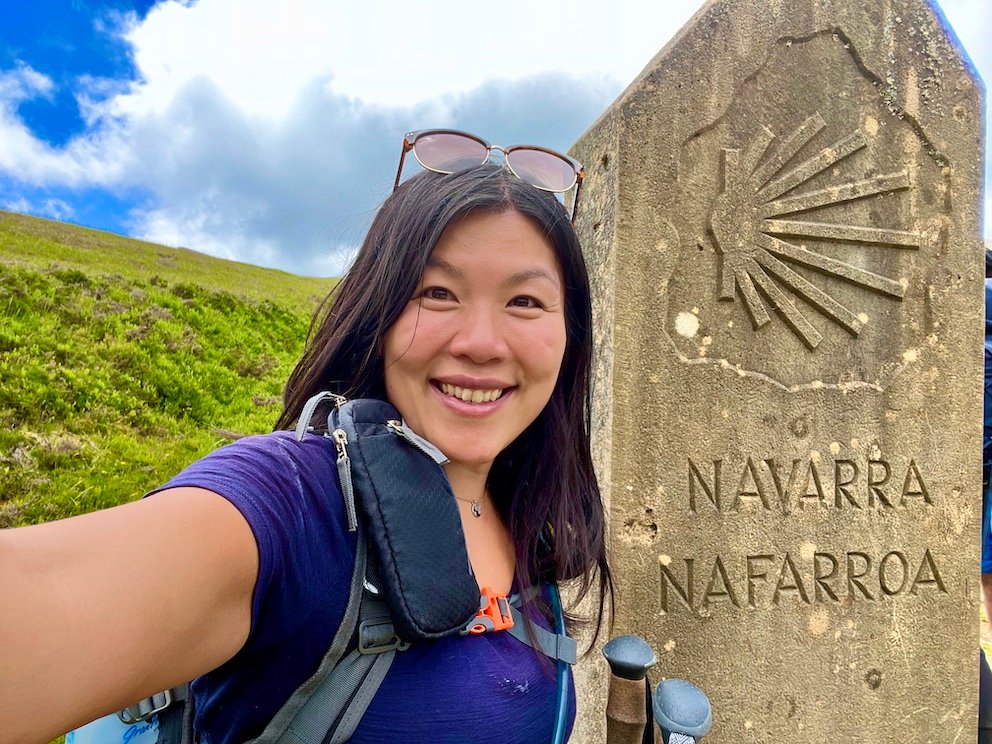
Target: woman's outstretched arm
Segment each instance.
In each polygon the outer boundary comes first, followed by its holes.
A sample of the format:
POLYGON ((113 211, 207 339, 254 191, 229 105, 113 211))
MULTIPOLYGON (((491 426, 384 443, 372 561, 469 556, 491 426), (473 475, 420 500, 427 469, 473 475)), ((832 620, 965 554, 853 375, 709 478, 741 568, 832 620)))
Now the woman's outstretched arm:
POLYGON ((257 545, 248 524, 235 507, 212 491, 179 487, 127 505, 43 525, 0 531, 0 744, 44 742, 70 729, 211 670, 232 657, 243 646, 250 628, 252 594, 258 571, 257 545))

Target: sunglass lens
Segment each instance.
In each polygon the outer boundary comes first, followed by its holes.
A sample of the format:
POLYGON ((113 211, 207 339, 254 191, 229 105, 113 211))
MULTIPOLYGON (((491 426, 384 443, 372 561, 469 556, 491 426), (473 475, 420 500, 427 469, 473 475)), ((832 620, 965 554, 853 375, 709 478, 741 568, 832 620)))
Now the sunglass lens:
POLYGON ((572 164, 557 155, 541 150, 525 148, 513 148, 506 154, 506 162, 516 175, 531 184, 545 190, 556 192, 564 192, 573 186, 576 180, 576 172, 572 164))
POLYGON ((484 163, 488 156, 488 147, 480 141, 468 136, 455 133, 438 132, 421 135, 416 141, 413 149, 416 158, 425 169, 446 173, 452 173, 484 163))

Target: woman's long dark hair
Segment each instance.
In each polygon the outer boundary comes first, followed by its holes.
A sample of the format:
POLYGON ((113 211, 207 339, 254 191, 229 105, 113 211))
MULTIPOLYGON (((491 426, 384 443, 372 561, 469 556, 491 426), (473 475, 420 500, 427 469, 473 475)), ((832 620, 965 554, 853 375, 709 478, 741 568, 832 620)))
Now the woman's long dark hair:
POLYGON ((303 355, 289 378, 277 430, 294 427, 307 399, 325 389, 350 398, 367 397, 386 399, 382 353, 384 336, 414 294, 427 261, 447 226, 470 212, 517 212, 528 217, 541 229, 555 250, 564 279, 566 346, 559 376, 549 402, 534 422, 495 459, 486 484, 509 529, 514 546, 518 585, 525 588, 539 581, 579 579, 576 602, 598 583, 599 603, 594 638, 599 635, 609 600, 609 619, 613 614, 613 583, 606 552, 604 510, 590 455, 590 390, 592 327, 590 288, 581 249, 563 206, 549 193, 538 190, 498 166, 486 165, 451 175, 424 172, 409 179, 386 200, 376 216, 351 269, 317 311, 303 355))

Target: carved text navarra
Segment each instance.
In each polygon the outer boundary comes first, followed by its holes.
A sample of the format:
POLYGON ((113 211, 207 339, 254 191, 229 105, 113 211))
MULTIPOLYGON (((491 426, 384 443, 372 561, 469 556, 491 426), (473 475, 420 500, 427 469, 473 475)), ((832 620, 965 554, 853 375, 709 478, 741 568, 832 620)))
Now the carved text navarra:
POLYGON ((819 461, 813 457, 783 461, 773 458, 760 459, 749 457, 744 463, 735 467, 720 459, 700 464, 689 458, 687 468, 689 510, 694 513, 712 512, 773 511, 789 514, 796 508, 877 509, 903 508, 915 505, 933 505, 933 496, 915 460, 911 459, 905 464, 897 466, 884 459, 819 461))

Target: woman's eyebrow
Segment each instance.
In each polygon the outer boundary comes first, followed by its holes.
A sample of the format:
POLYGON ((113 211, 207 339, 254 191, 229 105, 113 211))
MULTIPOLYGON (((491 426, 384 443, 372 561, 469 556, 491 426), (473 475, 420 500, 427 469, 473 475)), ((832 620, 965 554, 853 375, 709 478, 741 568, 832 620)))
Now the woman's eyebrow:
POLYGON ((560 289, 560 280, 544 269, 540 268, 535 268, 515 273, 502 282, 504 287, 520 284, 532 279, 543 279, 552 283, 556 289, 560 289))
POLYGON ((443 260, 432 257, 426 263, 425 268, 436 268, 449 275, 456 278, 464 278, 464 272, 447 262, 443 260))
MULTIPOLYGON (((542 268, 532 268, 515 273, 501 282, 501 286, 506 287, 518 285, 532 279, 543 279, 549 281, 560 291, 560 281, 553 274, 542 268)), ((455 278, 465 278, 465 273, 460 269, 441 259, 432 257, 428 260, 425 268, 435 268, 455 278)))

